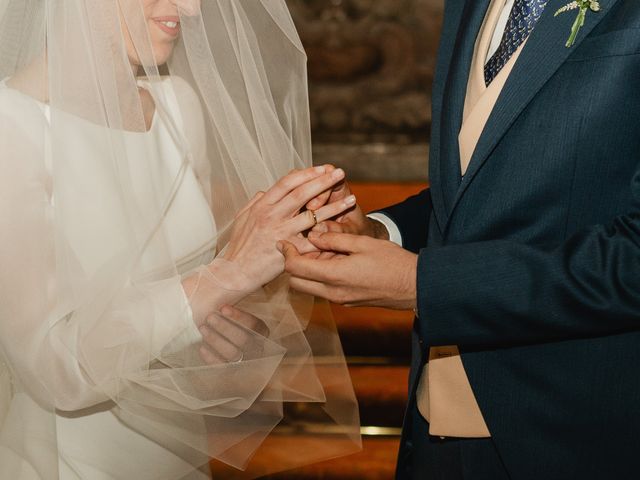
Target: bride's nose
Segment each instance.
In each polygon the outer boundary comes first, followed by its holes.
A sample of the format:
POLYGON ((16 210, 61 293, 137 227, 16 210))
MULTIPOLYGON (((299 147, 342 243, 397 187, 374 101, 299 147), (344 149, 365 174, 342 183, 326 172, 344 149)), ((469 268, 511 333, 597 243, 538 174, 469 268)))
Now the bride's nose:
POLYGON ((181 14, 189 16, 193 16, 197 15, 200 11, 201 4, 201 0, 168 0, 172 5, 176 6, 181 14))

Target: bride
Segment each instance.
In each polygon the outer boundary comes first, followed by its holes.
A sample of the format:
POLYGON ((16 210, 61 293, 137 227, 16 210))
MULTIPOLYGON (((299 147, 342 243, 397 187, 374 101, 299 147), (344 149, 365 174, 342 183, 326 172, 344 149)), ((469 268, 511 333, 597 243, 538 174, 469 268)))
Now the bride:
POLYGON ((310 211, 304 206, 341 180, 341 170, 310 166, 310 142, 304 53, 283 0, 160 0, 0 0, 0 411, 0 480, 62 479, 205 479, 210 457, 251 476, 352 452, 359 447, 357 408, 335 328, 325 317, 311 317, 311 299, 289 291, 283 272, 283 258, 274 246, 279 239, 290 239, 302 250, 311 248, 303 234, 317 222, 333 217, 354 205, 354 198, 310 211), (286 452, 267 435, 279 424, 302 435, 286 452))

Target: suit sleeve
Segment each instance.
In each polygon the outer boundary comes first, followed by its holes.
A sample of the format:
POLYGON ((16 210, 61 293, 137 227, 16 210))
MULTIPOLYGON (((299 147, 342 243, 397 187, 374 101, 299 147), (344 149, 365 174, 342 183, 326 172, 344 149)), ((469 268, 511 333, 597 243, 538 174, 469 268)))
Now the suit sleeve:
POLYGON ((426 246, 427 242, 429 220, 432 212, 432 207, 430 190, 427 188, 419 193, 406 199, 400 203, 386 208, 379 211, 389 217, 397 226, 402 236, 402 244, 404 248, 417 254, 420 249, 426 246))
POLYGON ((418 305, 423 338, 430 345, 458 345, 470 347, 508 346, 520 344, 547 342, 617 334, 640 329, 640 171, 633 180, 635 203, 630 211, 613 219, 609 224, 595 225, 573 235, 563 243, 551 248, 540 248, 503 240, 421 249, 418 262, 418 305))

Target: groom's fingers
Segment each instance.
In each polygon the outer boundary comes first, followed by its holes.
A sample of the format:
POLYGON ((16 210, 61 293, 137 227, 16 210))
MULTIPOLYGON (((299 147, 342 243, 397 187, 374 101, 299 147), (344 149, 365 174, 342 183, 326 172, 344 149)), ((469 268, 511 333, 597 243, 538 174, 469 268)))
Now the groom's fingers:
POLYGON ((284 240, 277 241, 276 247, 283 255, 285 257, 285 261, 288 260, 292 260, 296 258, 301 257, 301 255, 297 248, 293 244, 289 242, 284 240))
POLYGON ((358 234, 352 223, 348 222, 340 222, 332 220, 327 220, 315 226, 312 230, 319 233, 325 233, 329 232, 338 233, 349 233, 358 234))
POLYGON ((312 280, 305 279, 297 277, 290 277, 290 284, 291 288, 300 292, 319 297, 323 298, 327 298, 329 295, 329 290, 327 286, 323 283, 312 280))
POLYGON ((339 253, 327 251, 320 251, 318 257, 317 255, 317 259, 324 260, 336 258, 343 258, 346 256, 339 253))
POLYGON ((305 255, 312 252, 319 253, 318 249, 311 243, 300 233, 298 235, 289 237, 288 241, 290 241, 296 248, 301 255, 305 255))
POLYGON ((333 233, 335 232, 320 233, 312 231, 308 236, 309 241, 320 250, 347 253, 354 253, 361 250, 361 245, 365 238, 361 236, 345 233, 333 233))
POLYGON ((328 273, 331 267, 332 260, 318 260, 301 255, 292 243, 282 240, 277 243, 278 250, 282 253, 285 258, 285 270, 293 276, 309 280, 316 280, 322 282, 328 281, 328 273))

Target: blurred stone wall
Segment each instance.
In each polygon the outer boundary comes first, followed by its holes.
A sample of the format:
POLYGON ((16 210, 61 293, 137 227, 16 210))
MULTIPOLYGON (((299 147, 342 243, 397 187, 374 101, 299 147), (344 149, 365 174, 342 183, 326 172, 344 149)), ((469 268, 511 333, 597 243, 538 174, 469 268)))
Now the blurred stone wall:
POLYGON ((443 11, 443 0, 287 0, 308 56, 312 127, 314 142, 314 162, 318 164, 328 162, 345 167, 351 179, 373 181, 421 181, 427 179, 428 147, 431 119, 430 93, 443 11))

